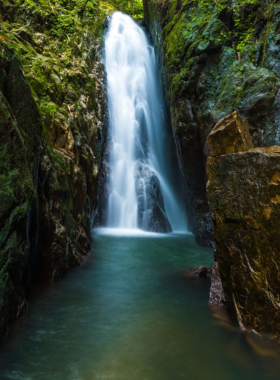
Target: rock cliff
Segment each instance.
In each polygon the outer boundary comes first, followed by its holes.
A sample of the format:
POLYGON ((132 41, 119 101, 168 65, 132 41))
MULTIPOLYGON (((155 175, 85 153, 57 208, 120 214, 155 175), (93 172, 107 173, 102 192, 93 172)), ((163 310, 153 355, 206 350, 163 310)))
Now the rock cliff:
POLYGON ((0 338, 6 332, 8 323, 25 312, 31 283, 41 280, 58 280, 74 265, 78 265, 90 248, 90 226, 97 204, 98 171, 103 141, 106 131, 106 96, 104 70, 101 58, 102 44, 102 25, 106 15, 90 3, 77 7, 73 1, 66 5, 62 2, 5 0, 0 2, 1 37, 0 42, 0 206, 0 338), (87 26, 94 21, 92 27, 87 26))
POLYGON ((254 149, 249 132, 248 123, 242 120, 234 113, 219 122, 210 134, 207 140, 210 153, 207 163, 207 172, 209 180, 207 186, 207 190, 213 221, 216 245, 215 256, 216 261, 215 266, 219 268, 224 291, 226 307, 232 317, 237 320, 242 329, 251 329, 259 333, 265 333, 280 336, 280 304, 279 300, 280 288, 279 272, 280 260, 280 238, 279 234, 280 212, 280 146, 274 146, 254 149))
POLYGON ((205 167, 208 153, 204 148, 207 136, 218 121, 235 110, 249 122, 251 135, 255 146, 262 147, 279 143, 280 93, 280 59, 279 46, 280 8, 277 1, 261 2, 254 0, 216 1, 196 0, 144 0, 145 18, 146 24, 157 51, 158 59, 161 65, 166 100, 169 104, 171 122, 178 154, 187 186, 189 205, 190 224, 200 244, 211 245, 213 240, 212 226, 206 194, 206 182, 205 167))

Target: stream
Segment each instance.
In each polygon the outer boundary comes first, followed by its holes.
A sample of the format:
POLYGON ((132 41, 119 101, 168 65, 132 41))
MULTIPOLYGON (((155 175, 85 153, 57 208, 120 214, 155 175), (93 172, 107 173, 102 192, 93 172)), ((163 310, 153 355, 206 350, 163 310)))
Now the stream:
POLYGON ((197 246, 192 235, 135 233, 127 231, 94 230, 95 241, 92 248, 93 252, 81 267, 71 270, 67 278, 57 284, 36 289, 32 294, 29 313, 13 326, 7 340, 2 343, 0 354, 0 379, 29 380, 173 380, 181 379, 200 380, 208 379, 219 380, 233 379, 256 380, 279 379, 279 353, 262 342, 245 335, 236 327, 216 317, 208 307, 210 280, 203 278, 192 279, 182 276, 181 269, 203 265, 210 266, 213 262, 211 250, 197 246))

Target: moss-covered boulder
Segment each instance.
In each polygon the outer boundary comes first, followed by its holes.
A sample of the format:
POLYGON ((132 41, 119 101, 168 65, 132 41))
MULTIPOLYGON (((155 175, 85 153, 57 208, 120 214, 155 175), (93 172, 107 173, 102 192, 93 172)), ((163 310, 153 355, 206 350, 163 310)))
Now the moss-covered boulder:
MULTIPOLYGON (((242 329, 251 329, 259 333, 265 333, 280 336, 280 305, 279 301, 280 287, 279 269, 280 263, 280 237, 279 233, 280 221, 280 147, 276 146, 252 149, 248 149, 248 134, 242 145, 235 144, 235 151, 228 154, 217 155, 218 147, 221 141, 217 133, 213 133, 207 140, 211 142, 209 154, 215 157, 209 157, 207 163, 209 179, 207 186, 207 192, 214 226, 216 247, 215 256, 220 273, 224 291, 226 307, 232 317, 237 320, 242 329)), ((217 130, 223 128, 223 151, 228 146, 232 151, 232 128, 228 121, 230 117, 222 120, 217 126, 217 130), (228 130, 228 141, 226 141, 226 134, 228 130)), ((239 141, 247 132, 247 122, 241 122, 235 141, 239 141)))

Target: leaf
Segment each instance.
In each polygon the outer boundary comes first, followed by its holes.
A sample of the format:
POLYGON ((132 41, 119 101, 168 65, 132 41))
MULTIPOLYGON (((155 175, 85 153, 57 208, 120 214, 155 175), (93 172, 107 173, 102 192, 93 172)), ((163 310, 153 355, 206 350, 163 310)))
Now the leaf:
POLYGON ((9 42, 13 42, 11 40, 5 37, 0 35, 0 38, 8 41, 9 42))
POLYGON ((67 105, 70 115, 73 116, 73 113, 72 115, 71 109, 69 105, 67 105))

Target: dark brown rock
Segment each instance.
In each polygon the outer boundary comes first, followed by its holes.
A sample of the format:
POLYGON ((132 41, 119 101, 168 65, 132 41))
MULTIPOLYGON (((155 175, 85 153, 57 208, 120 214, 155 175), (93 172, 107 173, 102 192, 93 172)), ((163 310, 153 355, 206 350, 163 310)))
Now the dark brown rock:
POLYGON ((155 172, 152 171, 149 166, 144 164, 140 161, 138 161, 135 166, 136 170, 136 178, 135 182, 137 202, 137 220, 139 228, 149 231, 160 232, 171 232, 172 229, 167 216, 160 186, 159 180, 155 172))
POLYGON ((249 126, 248 122, 243 120, 238 116, 236 112, 231 113, 233 114, 227 116, 218 122, 208 136, 207 141, 208 146, 210 155, 212 157, 220 156, 220 155, 246 151, 254 148, 251 136, 249 130, 249 126))
POLYGON ((180 272, 183 277, 186 278, 191 278, 206 277, 210 277, 212 272, 212 269, 207 267, 201 266, 197 268, 184 269, 182 272, 180 272))
POLYGON ((205 277, 210 276, 212 272, 211 268, 206 267, 202 266, 199 267, 195 269, 194 270, 195 273, 200 277, 205 277))
MULTIPOLYGON (((246 151, 232 153, 213 158, 209 158, 210 162, 208 166, 209 180, 207 186, 207 192, 211 209, 216 241, 216 257, 219 268, 224 291, 226 307, 230 315, 238 321, 241 328, 254 330, 261 333, 280 335, 280 280, 279 276, 280 254, 280 146, 274 146, 267 148, 259 148, 246 151)), ((227 141, 225 133, 221 142, 225 145, 235 146, 235 149, 244 149, 245 145, 232 144, 232 134, 228 133, 229 141, 227 141)), ((212 134, 212 147, 209 151, 218 152, 219 139, 215 140, 212 134)), ((214 281, 211 289, 213 298, 215 286, 214 281)), ((241 126, 240 136, 244 133, 241 126)), ((215 277, 215 267, 214 269, 213 281, 215 277)))

